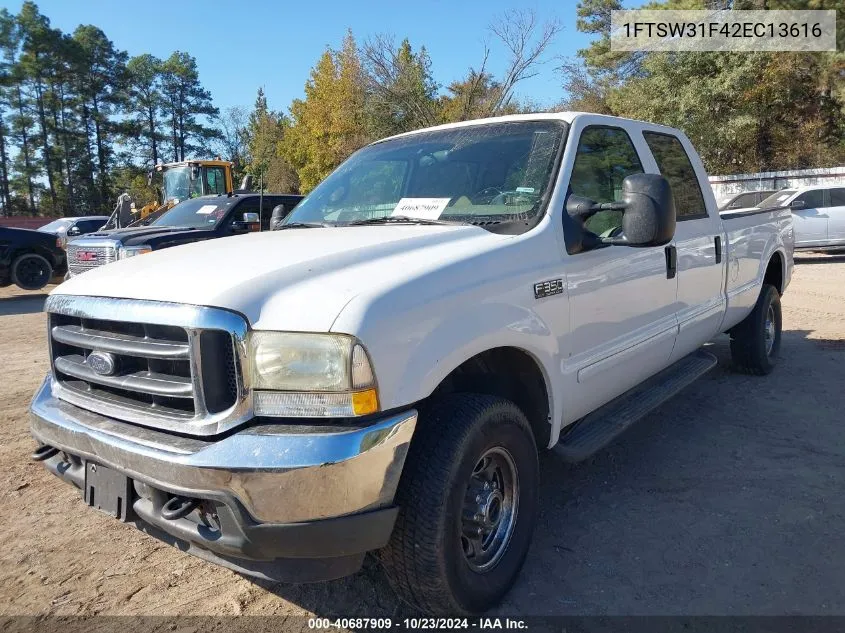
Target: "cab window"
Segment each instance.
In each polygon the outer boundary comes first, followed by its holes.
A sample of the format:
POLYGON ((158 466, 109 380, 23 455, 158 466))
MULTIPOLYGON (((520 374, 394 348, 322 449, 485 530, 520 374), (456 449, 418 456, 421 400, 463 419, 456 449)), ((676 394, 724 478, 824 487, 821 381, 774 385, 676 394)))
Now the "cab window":
MULTIPOLYGON (((627 132, 620 128, 600 126, 588 126, 582 133, 579 141, 570 182, 570 193, 588 198, 598 203, 605 203, 620 200, 622 196, 622 183, 624 178, 632 174, 643 173, 642 165, 636 150, 627 132)), ((622 211, 614 210, 598 211, 584 222, 585 228, 598 235, 608 234, 621 225, 622 211)))
POLYGON ((845 188, 835 188, 829 190, 830 200, 830 206, 837 207, 841 206, 845 206, 845 188))
MULTIPOLYGON (((232 214, 229 223, 230 225, 244 221, 244 217, 246 213, 254 213, 259 214, 259 198, 256 197, 245 200, 238 205, 232 214)), ((262 231, 263 229, 263 217, 262 219, 262 231)))
POLYGON ((800 201, 804 202, 803 208, 807 209, 822 208, 824 207, 824 190, 818 189, 820 190, 814 190, 808 191, 796 197, 794 202, 800 201))
POLYGON ((682 144, 678 138, 669 134, 652 132, 644 132, 643 136, 651 150, 660 171, 671 186, 678 220, 702 218, 707 216, 707 211, 696 173, 682 144))
POLYGON ((205 171, 206 185, 206 194, 226 194, 225 172, 222 167, 207 167, 205 171))

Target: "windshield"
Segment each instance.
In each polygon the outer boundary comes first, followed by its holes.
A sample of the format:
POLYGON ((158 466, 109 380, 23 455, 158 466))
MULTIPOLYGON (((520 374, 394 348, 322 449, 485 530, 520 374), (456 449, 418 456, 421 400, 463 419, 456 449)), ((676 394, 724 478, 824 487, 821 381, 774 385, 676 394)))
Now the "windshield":
POLYGON ((63 219, 59 219, 38 228, 37 230, 45 232, 53 233, 63 231, 65 230, 72 224, 73 220, 63 219))
POLYGON ((226 210, 226 203, 220 204, 215 199, 201 198, 183 201, 153 220, 149 225, 154 226, 164 226, 186 228, 212 228, 224 217, 226 210))
POLYGON ((190 178, 191 172, 189 166, 181 166, 168 169, 163 173, 164 203, 172 199, 183 200, 202 195, 201 186, 201 180, 197 179, 192 182, 190 178))
POLYGON ((486 124, 419 133, 373 144, 354 154, 299 203, 286 220, 284 224, 305 223, 340 225, 395 216, 399 216, 488 226, 517 220, 528 229, 527 222, 542 212, 551 190, 552 174, 566 128, 562 121, 540 121, 486 124))
POLYGON ((764 208, 762 209, 784 206, 789 197, 796 193, 796 190, 781 190, 769 196, 761 201, 757 206, 759 208, 764 208))

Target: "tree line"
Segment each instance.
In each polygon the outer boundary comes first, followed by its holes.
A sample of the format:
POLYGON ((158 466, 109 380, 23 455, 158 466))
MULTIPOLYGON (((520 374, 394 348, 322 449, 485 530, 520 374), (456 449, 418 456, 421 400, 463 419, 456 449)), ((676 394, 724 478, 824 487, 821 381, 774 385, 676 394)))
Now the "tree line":
MULTIPOLYGON (((559 60, 558 75, 567 97, 552 109, 595 112, 645 120, 680 128, 694 141, 710 174, 742 173, 835 166, 845 162, 845 20, 838 20, 838 51, 826 53, 618 53, 610 50, 610 11, 624 8, 621 0, 579 0, 576 28, 594 40, 573 59, 559 60)), ((488 68, 489 48, 462 79, 442 85, 431 74, 431 61, 424 46, 415 50, 407 39, 397 45, 391 37, 377 35, 358 46, 350 32, 338 49, 328 49, 316 63, 305 85, 305 98, 294 100, 286 113, 270 111, 261 92, 247 127, 251 171, 265 173, 273 188, 310 190, 354 150, 375 139, 421 127, 488 116, 551 109, 513 97, 516 84, 536 73, 548 46, 561 30, 557 21, 540 23, 532 11, 511 11, 489 26, 492 44, 506 51, 509 61, 503 73, 495 76, 488 68)), ((845 9, 845 0, 656 0, 647 6, 656 9, 845 9)))
MULTIPOLYGON (((252 107, 232 107, 220 112, 200 82, 195 59, 177 50, 165 61, 148 54, 128 58, 95 26, 80 26, 70 35, 53 29, 34 3, 27 0, 17 16, 0 10, 0 203, 4 213, 79 214, 109 211, 117 194, 128 190, 138 202, 147 203, 155 194, 146 187, 145 173, 155 162, 221 156, 234 162, 236 180, 249 173, 268 190, 307 193, 355 150, 376 139, 432 125, 549 108, 515 96, 518 85, 550 61, 547 50, 562 29, 556 20, 541 21, 532 10, 512 10, 500 15, 488 28, 487 43, 462 77, 444 84, 434 76, 428 49, 388 35, 374 35, 359 43, 349 31, 336 48, 327 47, 311 70, 302 95, 283 110, 272 108, 261 88, 252 107), (507 62, 495 73, 489 62, 493 51, 507 62)), ((610 50, 610 11, 622 8, 621 0, 579 0, 576 28, 594 39, 575 59, 559 60, 559 80, 568 97, 554 108, 598 112, 663 123, 684 130, 697 146, 708 170, 715 174, 831 166, 845 162, 845 53, 618 53, 610 50)), ((845 0, 655 0, 649 8, 717 9, 781 8, 844 9, 845 0)), ((845 50, 845 21, 838 21, 838 51, 845 50)))
POLYGON ((268 187, 273 190, 308 192, 353 152, 368 143, 383 137, 433 125, 499 115, 535 111, 537 106, 514 95, 519 82, 536 75, 541 64, 548 62, 547 49, 562 28, 556 20, 540 21, 532 10, 510 10, 497 19, 489 27, 489 44, 482 47, 477 63, 469 67, 463 77, 444 85, 433 76, 430 55, 424 46, 415 49, 407 38, 399 41, 389 35, 376 35, 359 44, 349 31, 337 49, 328 48, 313 67, 304 88, 304 97, 293 101, 286 112, 271 110, 261 89, 253 110, 245 122, 242 138, 247 172, 260 176, 268 187), (506 63, 501 72, 495 73, 488 67, 492 47, 498 47, 505 53, 506 63))
POLYGON ((218 114, 209 92, 201 87, 195 59, 179 50, 163 61, 147 53, 133 58, 116 47, 101 29, 91 25, 80 25, 71 35, 53 28, 34 2, 26 1, 16 16, 4 8, 0 12, 0 208, 3 214, 80 215, 107 212, 121 190, 143 187, 143 173, 160 160, 182 160, 190 155, 205 152, 222 136, 211 122, 218 114))

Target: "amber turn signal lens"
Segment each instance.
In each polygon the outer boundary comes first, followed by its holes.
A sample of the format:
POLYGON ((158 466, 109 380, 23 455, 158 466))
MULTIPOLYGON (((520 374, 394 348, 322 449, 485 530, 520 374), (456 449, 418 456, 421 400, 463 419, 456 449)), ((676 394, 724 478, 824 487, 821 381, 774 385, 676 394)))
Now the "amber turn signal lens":
POLYGON ((352 393, 352 398, 353 410, 355 415, 365 415, 377 412, 379 408, 378 398, 376 389, 370 389, 352 393))

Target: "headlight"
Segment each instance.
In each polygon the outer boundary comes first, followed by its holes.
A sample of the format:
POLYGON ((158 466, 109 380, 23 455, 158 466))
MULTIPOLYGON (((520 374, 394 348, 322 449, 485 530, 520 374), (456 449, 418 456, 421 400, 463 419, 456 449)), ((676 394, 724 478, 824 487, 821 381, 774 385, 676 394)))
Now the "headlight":
POLYGON ((366 415, 380 410, 373 371, 365 350, 354 337, 343 335, 257 331, 250 334, 251 383, 254 390, 255 414, 262 416, 285 417, 345 417, 366 415))
POLYGON ((123 247, 119 249, 118 259, 125 259, 139 255, 150 253, 152 250, 150 246, 146 245, 142 245, 140 246, 135 246, 123 247))

